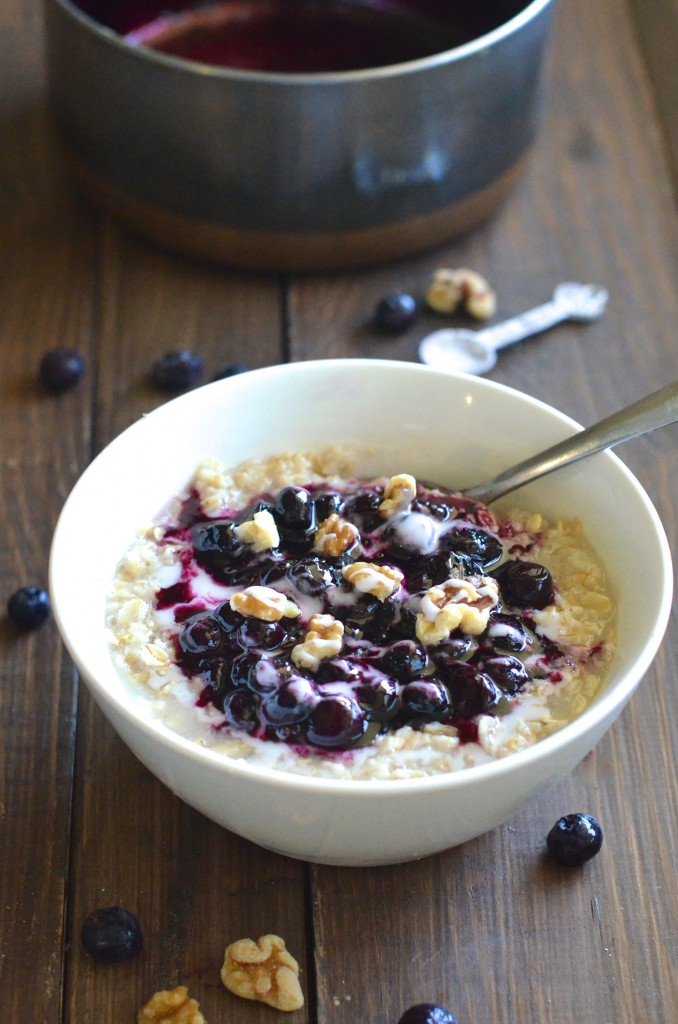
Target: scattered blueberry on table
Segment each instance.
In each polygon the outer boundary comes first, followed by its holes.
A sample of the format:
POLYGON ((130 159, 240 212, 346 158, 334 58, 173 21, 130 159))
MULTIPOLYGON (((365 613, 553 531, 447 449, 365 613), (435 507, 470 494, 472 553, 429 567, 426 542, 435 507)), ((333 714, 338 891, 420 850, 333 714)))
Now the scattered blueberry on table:
POLYGON ((375 309, 373 319, 373 325, 376 330, 382 333, 396 335, 403 333, 415 322, 418 312, 418 304, 412 296, 406 293, 393 293, 382 298, 378 303, 375 309))
POLYGON ((45 353, 40 363, 39 372, 39 379, 45 388, 55 394, 63 393, 75 386, 83 376, 85 368, 82 356, 75 350, 63 347, 57 347, 45 353))
POLYGON ((232 363, 224 366, 214 374, 212 381, 222 380, 237 375, 251 371, 251 367, 247 365, 239 363, 232 363))
POLYGON ((603 841, 603 833, 600 825, 594 817, 586 813, 573 813, 561 817, 548 833, 546 842, 549 854, 558 863, 565 866, 579 866, 588 861, 598 853, 603 841))
POLYGON ((9 617, 19 628, 27 630, 39 627, 48 619, 51 611, 51 606, 48 593, 43 589, 31 586, 27 586, 19 589, 12 594, 7 602, 7 613, 9 617))
POLYGON ((143 947, 142 931, 137 917, 129 911, 119 906, 98 909, 90 913, 84 920, 81 931, 81 941, 86 951, 93 959, 103 962, 116 963, 132 959, 140 953, 143 947))
POLYGON ((398 1024, 457 1024, 456 1019, 448 1010, 438 1005, 429 1003, 422 1003, 411 1006, 401 1017, 398 1024))
POLYGON ((203 374, 204 364, 202 357, 188 350, 182 350, 167 353, 155 362, 152 368, 152 381, 160 389, 166 391, 180 391, 185 390, 198 383, 203 374))

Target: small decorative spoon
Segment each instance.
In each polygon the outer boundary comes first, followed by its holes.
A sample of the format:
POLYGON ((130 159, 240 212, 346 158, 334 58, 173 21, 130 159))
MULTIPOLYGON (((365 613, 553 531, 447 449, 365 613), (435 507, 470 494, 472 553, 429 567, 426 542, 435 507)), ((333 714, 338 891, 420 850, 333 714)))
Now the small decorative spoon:
POLYGON ((438 330, 424 337, 419 346, 419 354, 421 361, 440 369, 464 372, 478 375, 488 372, 496 363, 498 349, 514 344, 566 320, 584 322, 593 321, 602 315, 608 299, 608 291, 598 286, 574 283, 563 283, 557 287, 551 301, 504 322, 480 331, 450 328, 438 330))
POLYGON ((678 421, 678 380, 660 389, 591 426, 487 480, 462 490, 462 496, 487 504, 520 487, 560 468, 602 450, 678 421))

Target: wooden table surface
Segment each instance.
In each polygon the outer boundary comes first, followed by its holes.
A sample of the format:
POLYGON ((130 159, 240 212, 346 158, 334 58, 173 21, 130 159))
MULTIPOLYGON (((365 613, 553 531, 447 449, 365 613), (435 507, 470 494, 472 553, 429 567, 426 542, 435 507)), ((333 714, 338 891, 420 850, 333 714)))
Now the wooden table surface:
MULTIPOLYGON (((678 1020, 675 768, 678 641, 675 615, 660 653, 635 697, 601 744, 570 776, 506 825, 460 848, 402 867, 349 870, 308 865, 264 851, 211 823, 184 805, 146 771, 119 741, 78 680, 52 622, 26 635, 0 620, 0 705, 3 747, 0 780, 0 1018, 8 1024, 129 1024, 156 989, 186 983, 211 1024, 265 1024, 283 1016, 225 993, 218 978, 224 945, 235 938, 277 931, 300 961, 307 1006, 288 1018, 296 1024, 396 1024, 405 1007, 420 1001, 442 1002, 465 1024, 669 1024, 678 1020), (145 929, 145 951, 137 960, 115 967, 96 966, 80 948, 79 927, 89 910, 114 903, 136 911, 145 929), (557 816, 584 809, 599 817, 606 835, 602 853, 581 871, 560 870, 543 859, 544 836, 557 816)), ((561 280, 593 281, 610 289, 606 316, 592 327, 565 326, 506 352, 491 375, 590 423, 678 376, 676 63, 678 0, 562 0, 547 68, 545 128, 522 181, 494 221, 467 238, 414 260, 360 273, 311 277, 258 276, 188 262, 131 238, 76 196, 63 170, 46 107, 40 0, 3 0, 0 9, 0 571, 2 604, 19 585, 45 585, 50 536, 63 501, 86 464, 119 431, 163 400, 146 382, 150 365, 167 350, 190 347, 204 355, 210 373, 231 360, 261 366, 288 360, 357 355, 415 360, 418 339, 439 322, 431 314, 395 342, 378 339, 365 326, 379 296, 401 288, 421 296, 435 267, 467 265, 487 275, 499 294, 498 319, 543 302, 561 280), (41 353, 58 344, 81 350, 89 368, 82 385, 58 398, 44 395, 35 382, 41 353)), ((678 537, 677 427, 628 443, 620 453, 656 503, 674 551, 678 537)))

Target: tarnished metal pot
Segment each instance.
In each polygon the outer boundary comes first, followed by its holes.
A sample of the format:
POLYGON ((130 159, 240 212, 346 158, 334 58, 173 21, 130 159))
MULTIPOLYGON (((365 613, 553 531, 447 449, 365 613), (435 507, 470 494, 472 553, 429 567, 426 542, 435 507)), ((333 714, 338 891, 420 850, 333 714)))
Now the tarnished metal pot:
POLYGON ((370 264, 405 257, 445 241, 488 218, 515 182, 538 129, 541 69, 554 0, 515 1, 513 17, 478 40, 430 57, 371 70, 308 74, 283 74, 215 68, 127 44, 120 36, 83 14, 71 0, 45 0, 48 61, 52 106, 72 171, 85 190, 122 222, 163 245, 191 255, 264 270, 325 270, 370 264))

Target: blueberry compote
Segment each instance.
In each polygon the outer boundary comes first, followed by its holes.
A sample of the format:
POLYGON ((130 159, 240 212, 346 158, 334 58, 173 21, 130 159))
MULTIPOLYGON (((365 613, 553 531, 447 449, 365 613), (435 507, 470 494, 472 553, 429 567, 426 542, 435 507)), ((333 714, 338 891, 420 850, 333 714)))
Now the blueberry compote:
POLYGON ((315 751, 334 753, 370 745, 376 738, 407 725, 416 731, 437 722, 454 728, 461 744, 477 741, 479 715, 504 716, 516 706, 535 679, 557 682, 566 654, 537 633, 533 616, 556 592, 546 567, 515 557, 490 509, 452 494, 417 487, 416 495, 387 509, 384 484, 354 480, 331 487, 327 485, 288 486, 276 493, 261 493, 244 508, 206 517, 194 492, 184 502, 175 525, 166 529, 160 543, 179 546, 180 577, 156 592, 156 608, 173 634, 178 667, 201 687, 197 704, 216 710, 215 725, 259 740, 290 744, 299 755, 315 751), (483 626, 464 631, 463 623, 432 639, 422 635, 420 622, 436 588, 445 587, 452 595, 469 582, 493 595, 483 626), (335 644, 323 634, 309 659, 298 655, 320 620, 334 629, 335 644), (389 571, 387 594, 369 584, 383 567, 389 571), (328 545, 320 537, 330 523, 341 542, 328 545), (355 576, 356 563, 369 566, 366 584, 355 576), (253 523, 265 524, 264 537, 246 532, 253 523), (257 614, 239 603, 252 594, 257 614))

